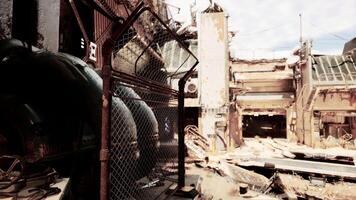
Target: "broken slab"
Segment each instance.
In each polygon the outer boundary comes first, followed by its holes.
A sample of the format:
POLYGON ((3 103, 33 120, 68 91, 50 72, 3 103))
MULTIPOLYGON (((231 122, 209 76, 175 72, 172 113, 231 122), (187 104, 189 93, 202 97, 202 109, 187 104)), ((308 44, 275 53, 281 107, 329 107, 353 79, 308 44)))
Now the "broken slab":
POLYGON ((269 179, 264 176, 249 170, 247 170, 243 168, 229 163, 224 161, 222 161, 219 166, 221 170, 223 170, 225 174, 234 180, 240 183, 245 183, 254 188, 259 189, 267 188, 269 185, 269 179))
MULTIPOLYGON (((188 164, 187 174, 198 174, 201 178, 201 195, 199 199, 212 199, 216 200, 221 199, 225 200, 232 199, 236 199, 265 200, 279 200, 272 194, 264 194, 259 190, 255 187, 251 186, 251 184, 247 184, 250 186, 246 194, 240 194, 239 189, 240 183, 228 175, 226 176, 221 176, 213 170, 205 168, 198 167, 193 164, 188 164)), ((213 161, 209 161, 209 164, 204 166, 217 167, 222 169, 222 165, 213 161)))
POLYGON ((356 157, 356 150, 348 149, 343 148, 339 146, 337 147, 325 148, 327 149, 315 148, 309 147, 305 145, 301 145, 296 143, 287 142, 286 140, 282 139, 273 139, 274 142, 286 148, 292 153, 299 154, 297 153, 308 155, 306 156, 311 156, 316 155, 314 156, 321 155, 325 155, 326 158, 344 157, 348 157, 351 158, 356 157))
POLYGON ((319 174, 327 176, 340 177, 356 180, 356 166, 352 165, 337 164, 324 162, 319 162, 309 161, 290 159, 266 158, 251 158, 247 160, 232 160, 238 165, 248 167, 246 166, 265 167, 267 163, 268 165, 273 166, 274 169, 279 170, 295 172, 311 173, 315 174, 319 174))
POLYGON ((243 145, 237 148, 231 153, 226 155, 227 157, 236 158, 236 157, 241 158, 262 157, 266 157, 283 158, 285 157, 280 150, 274 148, 269 145, 267 145, 263 144, 264 139, 254 138, 246 138, 243 145))
POLYGON ((285 157, 288 158, 294 158, 296 157, 295 154, 291 153, 287 147, 280 145, 270 138, 269 138, 262 140, 262 143, 267 146, 268 146, 276 151, 277 151, 285 157))
MULTIPOLYGON (((308 190, 308 181, 299 176, 286 174, 277 173, 273 183, 274 184, 273 188, 274 187, 281 189, 288 197, 297 197, 297 196, 301 197, 305 197, 306 194, 308 190)), ((291 198, 294 199, 298 199, 296 198, 291 198)))

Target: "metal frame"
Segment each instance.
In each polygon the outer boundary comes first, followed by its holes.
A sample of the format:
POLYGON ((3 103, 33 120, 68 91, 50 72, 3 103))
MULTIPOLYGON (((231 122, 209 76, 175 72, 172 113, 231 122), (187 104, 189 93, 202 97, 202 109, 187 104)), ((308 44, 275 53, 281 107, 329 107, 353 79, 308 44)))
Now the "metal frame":
MULTIPOLYGON (((84 2, 88 3, 88 6, 94 10, 97 11, 104 16, 109 19, 115 22, 118 21, 123 21, 124 19, 118 16, 111 10, 109 8, 105 1, 101 0, 97 1, 99 0, 87 0, 84 2)), ((86 31, 81 17, 76 6, 75 0, 68 0, 69 3, 71 7, 76 20, 84 39, 86 52, 84 58, 82 59, 86 62, 89 62, 89 55, 90 51, 89 48, 90 44, 90 40, 86 31)))
MULTIPOLYGON (((313 74, 312 69, 315 69, 316 80, 312 77, 310 81, 313 86, 334 85, 342 85, 346 87, 346 89, 349 85, 353 85, 356 84, 354 77, 356 74, 356 72, 352 72, 350 69, 349 62, 354 65, 354 62, 351 57, 349 61, 346 61, 343 55, 342 60, 345 66, 345 68, 348 73, 344 73, 341 69, 341 65, 335 57, 333 58, 336 64, 338 71, 334 71, 333 67, 331 67, 330 72, 325 71, 326 67, 324 67, 324 64, 318 57, 316 58, 312 56, 310 56, 313 61, 316 62, 311 65, 313 66, 318 65, 315 67, 307 69, 313 74), (320 73, 319 74, 319 69, 317 68, 319 68, 324 72, 320 73), (318 61, 316 60, 320 60, 320 64, 318 61)), ((332 66, 331 62, 331 61, 328 56, 326 58, 329 65, 330 66, 332 66)))

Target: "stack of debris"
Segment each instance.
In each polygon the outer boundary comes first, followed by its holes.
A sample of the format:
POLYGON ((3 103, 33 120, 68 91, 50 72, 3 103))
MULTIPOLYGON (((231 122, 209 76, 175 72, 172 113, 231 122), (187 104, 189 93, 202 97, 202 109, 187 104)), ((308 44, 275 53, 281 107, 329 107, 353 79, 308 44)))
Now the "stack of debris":
POLYGON ((286 197, 289 199, 305 198, 306 199, 325 199, 329 200, 342 199, 356 199, 356 184, 352 183, 342 182, 331 183, 327 183, 325 179, 319 178, 311 178, 311 180, 306 180, 301 177, 302 176, 294 175, 277 173, 276 176, 273 187, 280 190, 284 192, 281 196, 280 194, 279 197, 286 197))
MULTIPOLYGON (((258 200, 262 194, 264 199, 296 199, 300 198, 311 199, 356 199, 356 168, 354 161, 356 154, 356 150, 345 149, 339 146, 325 149, 309 147, 295 143, 290 143, 282 139, 268 139, 253 138, 249 139, 245 139, 245 144, 231 153, 224 152, 218 155, 210 155, 203 150, 203 146, 199 147, 204 154, 205 159, 198 159, 194 166, 220 178, 224 178, 229 182, 236 187, 238 192, 234 193, 235 196, 246 198, 253 193, 258 200)), ((194 137, 186 136, 191 141, 200 140, 194 137)), ((189 150, 191 156, 198 155, 195 151, 189 150)), ((208 185, 209 189, 215 189, 208 185)), ((219 189, 216 189, 216 193, 219 193, 219 189)), ((204 187, 204 180, 201 186, 204 187)), ((210 190, 209 194, 214 192, 210 190)))
POLYGON ((209 144, 207 139, 203 136, 199 134, 198 128, 194 125, 189 125, 185 127, 185 143, 189 151, 191 151, 192 154, 201 159, 205 159, 207 157, 206 153, 209 149, 209 144))

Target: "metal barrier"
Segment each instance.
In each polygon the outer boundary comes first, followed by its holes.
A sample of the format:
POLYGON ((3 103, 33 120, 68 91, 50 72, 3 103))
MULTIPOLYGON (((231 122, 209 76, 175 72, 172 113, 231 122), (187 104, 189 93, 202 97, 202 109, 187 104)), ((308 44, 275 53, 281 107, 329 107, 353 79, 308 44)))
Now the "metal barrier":
POLYGON ((165 193, 174 183, 178 183, 178 188, 184 186, 184 129, 183 125, 184 115, 184 84, 193 71, 198 62, 197 58, 190 52, 188 48, 150 8, 141 3, 126 20, 119 30, 114 30, 111 38, 104 44, 103 49, 104 64, 103 69, 103 99, 102 124, 101 171, 101 199, 155 199, 165 193), (166 48, 165 44, 171 41, 177 42, 184 53, 185 59, 172 60, 167 58, 172 49, 166 48), (172 79, 179 79, 179 91, 172 89, 172 79), (188 59, 195 59, 193 65, 187 70, 183 67, 188 59), (166 70, 166 66, 172 66, 172 61, 177 68, 173 73, 166 70))

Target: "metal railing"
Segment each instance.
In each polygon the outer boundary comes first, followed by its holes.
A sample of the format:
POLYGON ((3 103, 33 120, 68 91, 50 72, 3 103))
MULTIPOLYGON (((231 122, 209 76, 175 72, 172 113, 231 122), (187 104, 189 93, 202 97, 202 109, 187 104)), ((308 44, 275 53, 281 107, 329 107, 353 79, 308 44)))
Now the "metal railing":
POLYGON ((184 156, 184 85, 198 63, 197 59, 189 50, 178 37, 150 8, 141 3, 132 13, 118 30, 114 30, 111 38, 104 44, 103 49, 104 64, 103 69, 103 99, 102 122, 101 167, 101 199, 155 199, 166 192, 172 184, 177 183, 179 189, 185 185, 184 156), (163 49, 164 44, 170 41, 176 41, 187 57, 182 63, 178 59, 176 63, 177 69, 174 73, 167 72, 163 49), (194 58, 195 62, 188 72, 181 73, 180 68, 188 58, 194 58), (171 89, 170 80, 173 77, 179 78, 179 91, 171 89), (150 24, 141 22, 150 20, 150 24))

